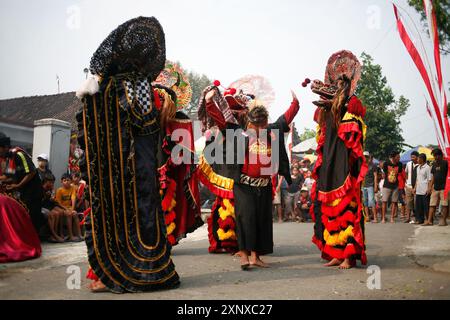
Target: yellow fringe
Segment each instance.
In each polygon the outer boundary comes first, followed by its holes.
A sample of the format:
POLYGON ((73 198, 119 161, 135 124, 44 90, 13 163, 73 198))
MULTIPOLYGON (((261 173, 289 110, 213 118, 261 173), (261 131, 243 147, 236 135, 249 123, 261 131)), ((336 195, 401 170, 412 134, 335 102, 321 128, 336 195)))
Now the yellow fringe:
POLYGON ((173 209, 176 205, 176 200, 174 199, 172 199, 171 204, 167 211, 169 212, 173 210, 173 209))
POLYGON ((201 155, 199 162, 199 168, 200 170, 207 178, 212 184, 216 185, 221 188, 228 190, 232 190, 233 188, 234 182, 233 180, 219 175, 214 172, 212 168, 207 162, 203 155, 202 157, 201 155))
POLYGON ((346 230, 332 235, 326 230, 324 232, 324 241, 325 239, 327 245, 332 246, 343 245, 347 244, 347 241, 349 237, 353 237, 353 226, 348 226, 346 230))
POLYGON ((236 239, 236 236, 234 231, 232 230, 231 229, 226 232, 221 228, 219 228, 217 232, 219 239, 220 240, 222 241, 230 239, 236 239))
POLYGON ((347 112, 344 116, 343 118, 344 122, 346 120, 354 120, 358 121, 362 124, 363 140, 364 142, 366 138, 367 128, 367 127, 363 119, 359 116, 357 116, 353 114, 347 112))
POLYGON ((335 206, 339 205, 343 198, 337 198, 339 199, 335 199, 333 202, 327 203, 326 202, 326 206, 331 207, 337 207, 335 206))
POLYGON ((167 227, 167 235, 173 234, 172 233, 176 227, 175 223, 173 222, 168 226, 167 227))
POLYGON ((221 206, 218 211, 221 219, 224 220, 229 216, 231 216, 234 220, 235 218, 234 209, 232 210, 227 209, 223 209, 221 206))

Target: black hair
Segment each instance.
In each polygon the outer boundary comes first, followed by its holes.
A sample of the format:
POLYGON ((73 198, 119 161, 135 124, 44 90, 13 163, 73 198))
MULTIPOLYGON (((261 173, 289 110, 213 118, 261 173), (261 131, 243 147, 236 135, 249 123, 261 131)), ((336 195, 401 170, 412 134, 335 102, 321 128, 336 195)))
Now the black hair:
POLYGON ((2 132, 0 132, 0 146, 3 147, 9 147, 11 146, 11 142, 9 137, 5 134, 2 132))
POLYGON ((443 156, 443 153, 441 149, 437 148, 433 150, 432 153, 433 156, 443 156))
POLYGON ((61 176, 61 180, 62 180, 66 179, 71 180, 71 176, 67 173, 65 173, 61 176))
POLYGON ((389 156, 392 158, 393 157, 395 157, 400 154, 397 150, 395 150, 391 152, 389 156))
POLYGON ((419 157, 419 152, 417 151, 413 151, 411 154, 411 156, 414 156, 419 157))
POLYGON ((427 158, 426 154, 422 153, 419 155, 419 158, 423 160, 425 164, 427 162, 427 158))
POLYGON ((43 180, 42 183, 44 183, 48 181, 54 182, 56 179, 54 175, 52 173, 48 172, 46 173, 45 173, 42 180, 43 180))

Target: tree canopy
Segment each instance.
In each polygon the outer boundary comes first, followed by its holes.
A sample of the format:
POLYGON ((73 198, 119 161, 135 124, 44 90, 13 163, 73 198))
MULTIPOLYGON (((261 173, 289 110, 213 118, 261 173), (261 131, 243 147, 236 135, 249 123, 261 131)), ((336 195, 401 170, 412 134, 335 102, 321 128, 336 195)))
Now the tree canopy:
POLYGON ((378 159, 386 159, 391 151, 401 151, 404 144, 404 140, 400 126, 400 119, 406 112, 410 104, 408 99, 403 96, 396 98, 383 73, 380 65, 374 63, 373 58, 364 52, 361 56, 363 65, 361 79, 359 82, 356 94, 361 100, 367 109, 365 121, 368 128, 367 133, 365 148, 378 159))

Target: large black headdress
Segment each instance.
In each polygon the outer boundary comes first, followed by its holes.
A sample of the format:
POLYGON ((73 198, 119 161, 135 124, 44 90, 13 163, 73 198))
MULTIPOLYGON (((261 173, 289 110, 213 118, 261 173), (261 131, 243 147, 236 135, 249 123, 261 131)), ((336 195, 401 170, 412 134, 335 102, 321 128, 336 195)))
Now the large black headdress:
POLYGON ((90 68, 91 73, 105 77, 125 73, 135 73, 155 80, 164 67, 166 59, 165 46, 165 35, 162 27, 156 18, 152 17, 139 17, 130 20, 122 24, 108 35, 96 51, 91 59, 90 68))

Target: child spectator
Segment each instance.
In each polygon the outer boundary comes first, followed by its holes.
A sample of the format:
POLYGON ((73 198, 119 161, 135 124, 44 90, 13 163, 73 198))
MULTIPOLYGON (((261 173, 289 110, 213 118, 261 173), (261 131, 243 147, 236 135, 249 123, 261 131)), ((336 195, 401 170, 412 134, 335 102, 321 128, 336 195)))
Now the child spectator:
POLYGON ((69 237, 68 241, 77 242, 82 241, 81 232, 79 222, 78 213, 73 209, 75 208, 76 196, 75 191, 71 184, 71 180, 70 175, 66 173, 61 177, 62 187, 59 188, 56 193, 56 199, 59 205, 61 205, 64 209, 64 214, 66 218, 67 228, 69 237))
POLYGON ((306 222, 309 220, 310 216, 309 217, 309 212, 311 205, 311 200, 309 194, 309 190, 305 187, 303 187, 300 192, 300 196, 297 207, 300 213, 298 222, 306 222))
POLYGON ((50 231, 50 236, 48 239, 49 242, 60 243, 64 242, 64 237, 62 234, 58 234, 59 227, 61 222, 61 220, 64 216, 64 209, 53 199, 53 195, 55 178, 52 173, 47 173, 42 176, 43 197, 42 204, 42 212, 47 221, 48 226, 50 231))
POLYGON ((72 173, 72 186, 74 190, 76 197, 75 202, 75 206, 74 208, 78 213, 83 212, 87 209, 88 205, 87 206, 86 201, 84 195, 84 191, 86 186, 86 182, 85 181, 81 179, 81 173, 78 171, 76 171, 72 173))

